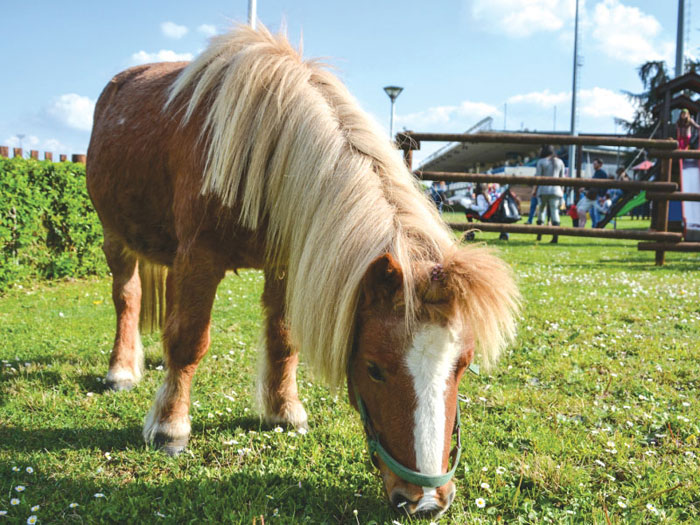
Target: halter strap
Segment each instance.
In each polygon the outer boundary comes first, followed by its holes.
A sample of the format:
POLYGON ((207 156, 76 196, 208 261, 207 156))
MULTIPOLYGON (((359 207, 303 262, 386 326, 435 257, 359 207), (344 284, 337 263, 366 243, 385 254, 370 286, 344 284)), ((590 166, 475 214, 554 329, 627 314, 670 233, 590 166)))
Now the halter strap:
POLYGON ((357 404, 366 435, 370 457, 379 456, 391 471, 403 480, 418 486, 436 488, 445 485, 453 476, 458 465, 461 454, 461 433, 459 399, 457 401, 456 415, 452 435, 456 434, 457 442, 449 454, 453 461, 453 466, 446 474, 436 475, 427 475, 405 467, 392 457, 381 444, 372 425, 364 404, 357 388, 353 385, 357 404))

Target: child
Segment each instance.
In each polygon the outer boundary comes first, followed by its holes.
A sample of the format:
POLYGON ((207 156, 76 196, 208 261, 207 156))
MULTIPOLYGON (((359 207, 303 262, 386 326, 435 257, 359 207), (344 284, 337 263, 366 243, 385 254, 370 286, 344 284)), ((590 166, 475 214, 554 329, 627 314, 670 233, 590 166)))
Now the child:
POLYGON ((691 136, 691 126, 696 129, 700 129, 700 127, 690 116, 688 109, 683 109, 676 123, 677 131, 677 140, 679 145, 679 149, 684 150, 689 149, 691 136))

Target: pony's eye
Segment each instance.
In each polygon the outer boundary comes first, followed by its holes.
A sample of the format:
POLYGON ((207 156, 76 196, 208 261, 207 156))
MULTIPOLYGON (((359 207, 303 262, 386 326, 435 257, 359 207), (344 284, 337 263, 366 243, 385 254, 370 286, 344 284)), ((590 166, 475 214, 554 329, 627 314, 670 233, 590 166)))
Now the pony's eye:
POLYGON ((368 364, 368 373, 372 380, 379 382, 383 382, 385 379, 383 372, 377 364, 370 362, 368 364))

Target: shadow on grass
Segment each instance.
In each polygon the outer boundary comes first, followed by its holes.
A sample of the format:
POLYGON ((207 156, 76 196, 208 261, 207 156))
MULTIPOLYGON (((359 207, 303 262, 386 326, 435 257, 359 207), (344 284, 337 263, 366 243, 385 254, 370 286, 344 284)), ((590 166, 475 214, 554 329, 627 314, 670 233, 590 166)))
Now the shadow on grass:
POLYGON ((4 449, 20 452, 54 451, 59 450, 99 449, 106 451, 120 450, 142 446, 141 427, 133 426, 117 429, 88 427, 74 428, 32 429, 2 426, 0 430, 0 441, 4 449))
MULTIPOLYGON (((125 450, 144 446, 142 435, 142 426, 132 426, 121 428, 102 428, 92 427, 25 429, 18 427, 6 426, 0 427, 0 442, 4 449, 22 452, 89 449, 99 449, 105 451, 125 450)), ((224 431, 267 431, 277 426, 263 424, 258 416, 245 416, 230 419, 217 426, 217 432, 224 431)), ((193 435, 200 435, 211 429, 211 425, 195 424, 193 426, 193 435)))
MULTIPOLYGON (((41 501, 42 521, 57 523, 71 522, 106 523, 253 523, 254 518, 259 523, 355 523, 353 510, 358 510, 359 515, 386 522, 400 517, 389 508, 388 502, 375 496, 375 490, 365 490, 368 482, 381 483, 375 478, 369 482, 365 477, 345 478, 341 476, 325 479, 307 471, 292 472, 288 475, 242 472, 225 473, 215 479, 189 476, 185 465, 179 470, 151 473, 145 476, 136 476, 123 470, 118 463, 110 463, 116 477, 112 480, 93 481, 91 472, 71 476, 63 473, 34 473, 30 489, 34 499, 41 501), (77 503, 78 507, 70 508, 71 503, 77 503)), ((0 461, 1 471, 10 471, 12 464, 0 461)))

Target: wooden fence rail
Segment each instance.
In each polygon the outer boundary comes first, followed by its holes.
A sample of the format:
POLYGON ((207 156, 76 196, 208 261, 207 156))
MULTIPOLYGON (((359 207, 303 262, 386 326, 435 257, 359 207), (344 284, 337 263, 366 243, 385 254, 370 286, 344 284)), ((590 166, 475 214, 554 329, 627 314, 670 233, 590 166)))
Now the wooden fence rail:
POLYGON ((602 135, 582 135, 576 136, 552 134, 522 133, 485 133, 465 134, 443 133, 421 133, 408 131, 396 134, 396 144, 403 150, 406 163, 412 170, 412 152, 421 148, 421 141, 472 143, 551 145, 573 145, 577 147, 577 156, 579 160, 582 145, 613 146, 643 148, 649 150, 649 155, 661 159, 660 179, 654 182, 644 181, 621 181, 580 178, 580 170, 571 169, 570 173, 577 173, 578 177, 551 178, 547 177, 532 177, 416 170, 414 174, 420 179, 477 182, 495 182, 503 184, 536 185, 554 185, 583 188, 615 188, 631 191, 647 191, 647 197, 654 202, 656 213, 655 229, 646 231, 572 228, 557 226, 536 226, 512 224, 481 223, 477 224, 451 223, 452 228, 462 231, 476 230, 506 233, 530 233, 602 238, 633 239, 655 242, 638 243, 638 250, 655 250, 656 265, 664 265, 665 251, 700 251, 700 243, 682 242, 682 234, 668 231, 668 201, 700 201, 699 194, 678 192, 678 185, 671 181, 672 159, 693 158, 700 159, 700 151, 678 150, 678 142, 672 139, 649 139, 633 137, 602 135))
POLYGON ((448 223, 450 227, 457 231, 465 231, 476 230, 488 232, 507 233, 539 234, 546 235, 560 235, 597 238, 655 241, 675 243, 682 241, 682 234, 673 232, 658 232, 643 230, 620 230, 551 226, 537 226, 522 224, 488 223, 448 223))
POLYGON ((568 187, 603 188, 617 188, 632 191, 640 191, 673 192, 678 189, 678 184, 671 182, 629 181, 620 181, 607 179, 569 178, 522 176, 495 174, 485 174, 435 171, 414 171, 415 176, 424 180, 443 180, 447 182, 480 182, 516 185, 555 185, 568 187))
POLYGON ((469 134, 449 133, 420 133, 408 131, 396 134, 396 141, 400 149, 420 149, 420 141, 427 141, 477 143, 528 144, 537 145, 547 144, 556 145, 598 145, 643 148, 647 149, 652 148, 659 150, 673 150, 677 148, 677 141, 670 139, 650 139, 603 135, 580 135, 574 136, 570 135, 527 133, 507 133, 489 132, 469 134))

